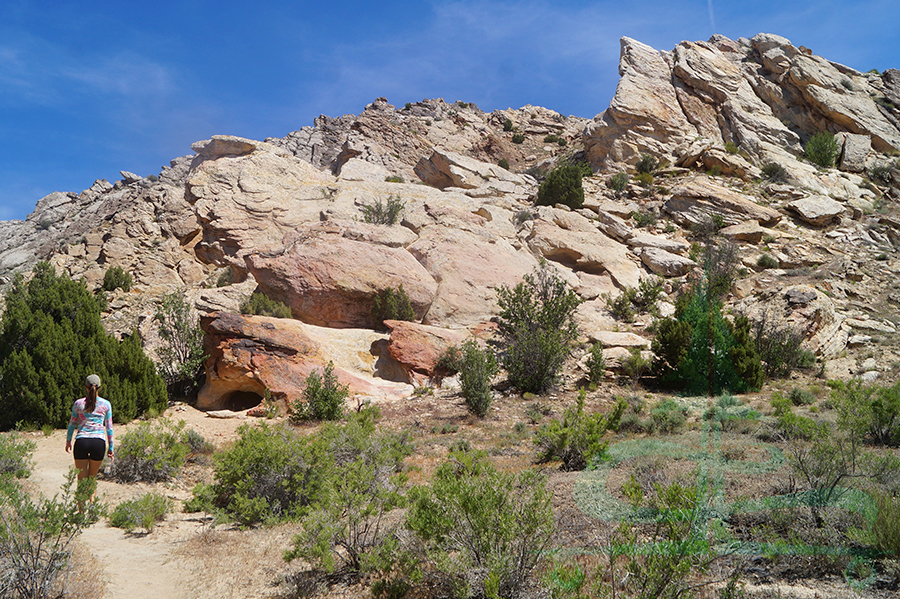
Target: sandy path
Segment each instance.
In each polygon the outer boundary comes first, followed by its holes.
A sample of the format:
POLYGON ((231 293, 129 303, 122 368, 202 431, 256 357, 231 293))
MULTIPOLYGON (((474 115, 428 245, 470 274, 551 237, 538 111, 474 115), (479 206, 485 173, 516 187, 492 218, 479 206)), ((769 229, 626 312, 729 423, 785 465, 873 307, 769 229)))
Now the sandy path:
MULTIPOLYGON (((106 519, 102 519, 80 535, 78 539, 97 559, 104 569, 101 578, 107 582, 105 597, 112 599, 124 598, 143 599, 156 599, 160 597, 185 598, 192 571, 183 559, 173 559, 173 550, 190 534, 184 521, 166 522, 149 535, 126 535, 123 530, 110 527, 106 519)), ((73 462, 71 454, 64 451, 66 431, 56 431, 49 437, 42 434, 31 438, 37 443, 34 459, 36 466, 30 480, 46 498, 58 493, 73 462)), ((112 507, 123 500, 146 491, 146 489, 99 481, 98 486, 98 497, 112 507)))
MULTIPOLYGON (((196 515, 180 513, 180 502, 190 497, 190 490, 173 485, 120 484, 99 479, 97 497, 111 509, 122 501, 153 491, 163 493, 175 501, 177 512, 170 515, 149 534, 127 534, 121 529, 110 527, 105 517, 81 534, 77 540, 90 551, 103 568, 100 578, 106 582, 105 599, 157 599, 161 597, 179 599, 198 596, 198 579, 202 579, 204 566, 201 561, 187 557, 179 550, 206 526, 196 515)), ((59 430, 48 436, 38 432, 27 435, 37 444, 33 457, 35 466, 28 485, 47 498, 58 494, 69 470, 74 465, 71 453, 65 453, 65 430, 59 430)), ((189 409, 171 415, 176 419, 185 419, 189 426, 217 444, 234 436, 239 421, 206 418, 202 413, 189 409)), ((116 426, 116 436, 121 435, 128 427, 116 426)))

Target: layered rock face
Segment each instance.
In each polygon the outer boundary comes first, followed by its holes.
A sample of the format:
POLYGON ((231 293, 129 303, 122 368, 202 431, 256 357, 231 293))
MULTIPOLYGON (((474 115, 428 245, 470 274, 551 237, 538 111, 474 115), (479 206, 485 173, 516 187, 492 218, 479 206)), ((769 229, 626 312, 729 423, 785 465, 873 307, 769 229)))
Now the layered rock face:
POLYGON ((883 154, 900 150, 900 121, 890 99, 897 94, 897 77, 892 69, 883 75, 859 72, 815 55, 805 48, 796 48, 786 39, 772 34, 760 34, 750 39, 730 40, 718 35, 705 42, 683 42, 670 52, 660 52, 629 38, 621 38, 620 82, 610 107, 597 116, 585 132, 584 146, 593 165, 616 169, 637 162, 642 152, 665 158, 675 165, 694 166, 698 161, 712 169, 715 151, 727 142, 736 144, 754 161, 782 160, 800 154, 802 144, 818 131, 847 134, 843 149, 848 170, 862 171, 867 159, 866 145, 883 154))
POLYGON ((702 273, 700 230, 716 224, 718 242, 731 241, 745 273, 726 300, 730 308, 763 318, 774 312, 799 331, 839 377, 849 366, 841 356, 847 347, 864 347, 872 326, 888 327, 889 317, 868 312, 899 302, 891 285, 899 269, 900 220, 888 211, 899 196, 900 174, 890 153, 899 148, 900 75, 861 74, 796 48, 781 37, 761 34, 748 41, 716 37, 662 53, 627 38, 622 40, 621 81, 610 107, 590 122, 537 107, 483 113, 475 105, 427 100, 398 109, 379 98, 358 116, 319 117, 313 126, 265 142, 221 135, 193 144, 194 155, 176 159, 157 177, 142 178, 128 172, 114 185, 102 180, 80 194, 58 192, 41 199, 27 221, 0 223, 0 275, 8 278, 42 259, 97 288, 107 267, 120 266, 134 275, 134 289, 111 293, 105 326, 116 335, 137 330, 151 355, 159 342, 153 317, 160 295, 180 291, 200 315, 205 334, 207 382, 198 401, 202 408, 246 408, 268 393, 285 407, 302 396, 304 378, 331 362, 358 401, 400 400, 435 374, 438 358, 449 346, 490 335, 500 286, 514 287, 543 260, 585 300, 576 313, 584 342, 601 341, 612 365, 632 347, 647 347, 649 316, 628 324, 613 321, 607 300, 656 276, 664 281, 659 313, 671 314, 678 287, 702 273), (584 179, 584 207, 533 206, 540 180, 557 162, 591 160, 596 173, 584 179), (404 286, 417 322, 386 321, 389 333, 377 331, 371 310, 377 294, 404 286), (819 169, 801 159, 801 143, 817 130, 837 132, 843 150, 836 169, 819 169), (608 176, 635 163, 643 152, 672 163, 656 171, 654 182, 612 190, 608 176), (238 315, 240 304, 256 289, 289 306, 293 319, 238 315), (393 225, 365 221, 372 207, 392 203, 402 206, 393 225), (784 166, 783 181, 765 181, 762 167, 770 161, 784 166), (887 165, 881 178, 868 181, 867 174, 876 165, 887 165), (758 265, 763 253, 780 268, 767 270, 758 265))

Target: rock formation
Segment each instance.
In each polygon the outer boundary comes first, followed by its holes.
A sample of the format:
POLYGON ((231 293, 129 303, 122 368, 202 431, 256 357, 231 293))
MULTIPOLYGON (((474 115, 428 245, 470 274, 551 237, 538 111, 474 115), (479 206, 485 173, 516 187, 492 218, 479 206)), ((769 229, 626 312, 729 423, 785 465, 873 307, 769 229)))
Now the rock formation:
POLYGON ((544 259, 585 300, 577 314, 584 342, 601 341, 612 366, 633 347, 647 348, 649 319, 615 324, 605 300, 654 276, 665 280, 660 312, 671 312, 678 285, 698 271, 699 230, 715 224, 719 238, 735 242, 745 272, 727 299, 731 309, 757 316, 772 313, 799 330, 836 376, 856 368, 846 354, 882 338, 885 363, 899 355, 890 337, 900 297, 893 283, 898 270, 900 175, 894 154, 900 149, 900 71, 863 74, 820 57, 775 35, 761 34, 750 39, 685 42, 665 53, 623 37, 619 87, 608 108, 589 121, 533 106, 485 113, 471 104, 426 100, 397 109, 380 97, 358 116, 324 117, 284 137, 257 141, 222 135, 193 144, 194 155, 177 158, 156 177, 143 178, 125 171, 115 184, 100 180, 82 193, 57 192, 42 198, 26 221, 0 222, 0 284, 44 258, 95 289, 109 266, 120 266, 134 275, 133 290, 112 292, 104 325, 117 335, 137 330, 151 354, 158 341, 152 316, 159 296, 179 289, 198 311, 206 334, 207 382, 197 403, 203 408, 248 408, 267 394, 286 404, 301 396, 304 378, 330 361, 360 402, 402 398, 433 375, 439 354, 474 334, 489 336, 500 286, 514 286, 544 259), (539 182, 556 163, 588 160, 596 171, 584 180, 584 207, 533 206, 539 182), (387 321, 390 333, 375 332, 370 309, 377 293, 404 285, 418 322, 387 321), (842 150, 835 169, 819 169, 802 158, 802 143, 819 130, 836 133, 842 150), (292 320, 238 315, 240 303, 257 289, 290 307, 292 320), (630 172, 643 153, 664 161, 651 178, 614 192, 607 179, 616 172, 630 172), (391 200, 403 206, 395 225, 365 222, 366 209, 391 200), (770 163, 782 166, 783 180, 766 179, 770 163), (767 254, 779 268, 760 267, 760 255, 767 254))

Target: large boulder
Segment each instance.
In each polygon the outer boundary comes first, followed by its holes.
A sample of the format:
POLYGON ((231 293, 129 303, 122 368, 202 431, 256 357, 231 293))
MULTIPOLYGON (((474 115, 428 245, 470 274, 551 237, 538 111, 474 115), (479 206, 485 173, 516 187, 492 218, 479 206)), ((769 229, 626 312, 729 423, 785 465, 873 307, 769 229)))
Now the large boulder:
POLYGON ((845 208, 843 204, 826 196, 814 195, 791 202, 787 204, 787 208, 795 212, 800 219, 806 223, 816 227, 823 227, 831 224, 845 212, 845 208))
POLYGON ((246 255, 247 268, 259 284, 260 289, 270 297, 283 302, 290 307, 294 317, 310 324, 335 328, 351 328, 374 327, 371 312, 375 296, 387 288, 398 289, 402 284, 417 318, 423 318, 434 300, 439 285, 407 249, 360 241, 343 236, 340 228, 313 227, 303 228, 287 238, 285 249, 278 253, 246 255))
POLYGON ((198 409, 245 409, 259 404, 267 392, 286 409, 294 401, 302 396, 307 377, 314 372, 321 372, 328 362, 334 362, 334 371, 339 383, 348 385, 351 394, 379 400, 408 396, 412 389, 405 380, 395 381, 375 377, 386 374, 395 376, 402 371, 386 351, 380 351, 386 336, 370 330, 342 330, 324 329, 304 324, 298 321, 220 312, 202 316, 200 323, 205 333, 204 347, 208 356, 205 365, 207 380, 198 397, 197 404, 198 409))
POLYGON ((641 278, 642 271, 629 256, 627 246, 611 239, 598 230, 588 231, 563 229, 542 218, 534 221, 532 231, 528 238, 529 247, 536 253, 547 259, 572 267, 576 270, 594 274, 608 273, 619 288, 637 287, 641 278))
POLYGON ((505 239, 476 232, 430 225, 422 231, 417 241, 406 248, 438 284, 435 295, 423 323, 434 326, 471 326, 488 320, 497 313, 496 289, 501 286, 514 287, 539 264, 530 253, 516 249, 505 239))
POLYGON ((410 380, 419 377, 435 375, 437 364, 440 358, 450 347, 457 346, 463 343, 469 335, 467 330, 454 330, 408 322, 389 320, 384 323, 390 330, 390 339, 388 347, 391 357, 404 367, 409 373, 410 380))
POLYGON ((728 225, 736 224, 749 220, 755 220, 764 226, 772 226, 778 223, 783 216, 778 211, 755 203, 745 195, 723 186, 709 177, 701 176, 678 184, 672 191, 672 197, 664 204, 663 208, 675 222, 687 227, 706 222, 713 215, 719 216, 728 225))

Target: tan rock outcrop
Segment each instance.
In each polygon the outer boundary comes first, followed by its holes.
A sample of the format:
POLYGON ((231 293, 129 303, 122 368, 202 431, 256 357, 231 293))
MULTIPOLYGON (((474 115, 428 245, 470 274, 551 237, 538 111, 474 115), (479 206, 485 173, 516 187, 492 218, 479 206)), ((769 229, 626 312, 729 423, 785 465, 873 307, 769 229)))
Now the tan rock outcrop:
POLYGON ((699 176, 678 185, 672 190, 672 197, 664 204, 663 209, 671 216, 674 221, 684 226, 705 222, 711 215, 719 215, 726 224, 737 224, 746 220, 755 220, 765 226, 774 226, 783 216, 777 211, 755 203, 746 196, 723 186, 708 177, 699 176))
POLYGON ((247 268, 257 281, 262 291, 272 298, 283 302, 290 307, 294 317, 310 324, 335 328, 374 327, 371 312, 375 296, 387 288, 397 289, 402 285, 409 298, 417 318, 422 318, 428 311, 435 298, 438 285, 425 268, 405 249, 359 241, 342 236, 339 229, 311 226, 286 237, 284 251, 268 254, 250 254, 246 256, 247 268))
POLYGON ((223 313, 213 313, 201 318, 201 326, 206 334, 204 344, 208 357, 206 363, 207 380, 196 402, 199 409, 245 409, 259 403, 268 391, 276 401, 282 402, 284 409, 301 397, 307 377, 313 372, 320 372, 329 361, 334 363, 338 383, 348 385, 351 394, 378 400, 407 396, 412 390, 408 384, 373 377, 379 371, 403 372, 398 367, 382 364, 393 361, 388 353, 380 353, 381 343, 386 336, 370 330, 342 330, 322 329, 293 320, 223 313))

